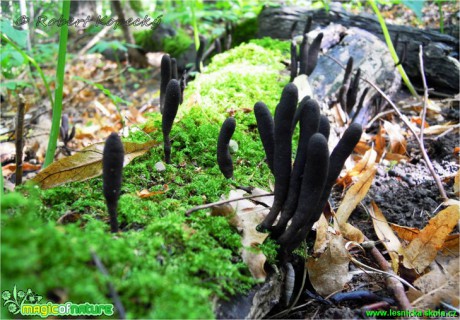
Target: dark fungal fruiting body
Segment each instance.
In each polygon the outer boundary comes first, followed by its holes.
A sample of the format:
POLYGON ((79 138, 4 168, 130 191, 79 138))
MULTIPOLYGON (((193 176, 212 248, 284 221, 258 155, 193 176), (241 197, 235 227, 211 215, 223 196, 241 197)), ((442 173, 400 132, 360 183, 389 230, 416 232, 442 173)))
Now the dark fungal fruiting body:
POLYGON ((299 61, 298 59, 299 66, 299 70, 298 75, 306 74, 308 57, 309 47, 307 37, 305 33, 299 50, 299 61))
POLYGON ((321 42, 323 37, 323 33, 319 33, 315 39, 313 41, 308 51, 305 74, 308 76, 311 74, 316 66, 318 59, 319 52, 321 47, 321 42))
POLYGON ((353 64, 353 59, 354 58, 350 57, 347 63, 344 76, 342 87, 340 89, 338 95, 338 100, 343 110, 346 110, 347 106, 347 95, 350 85, 350 77, 352 72, 353 64))
POLYGON ((219 38, 216 38, 214 42, 214 46, 216 54, 218 54, 222 53, 222 47, 221 42, 219 38))
POLYGON ((360 69, 358 69, 352 81, 351 82, 350 87, 347 93, 347 100, 346 113, 349 114, 351 113, 356 102, 359 89, 360 71, 361 73, 360 69))
POLYGON ((124 149, 120 137, 115 133, 111 133, 107 139, 104 146, 102 164, 103 162, 103 191, 110 217, 111 232, 117 232, 118 230, 117 211, 118 201, 120 194, 122 179, 122 173, 124 157, 124 149))
POLYGON ((291 47, 290 51, 291 57, 290 76, 290 82, 294 81, 297 75, 298 64, 297 63, 297 46, 295 41, 293 39, 291 42, 291 47))
POLYGON ((233 163, 230 152, 229 147, 229 143, 232 137, 236 127, 236 122, 233 117, 229 117, 223 123, 218 137, 217 150, 217 160, 219 168, 225 178, 229 179, 233 177, 233 163))
POLYGON ((328 140, 330 133, 330 124, 328 119, 325 115, 321 115, 320 118, 320 120, 318 132, 320 133, 328 140))
POLYGON ((171 79, 179 80, 178 77, 177 60, 175 58, 171 58, 171 79))
POLYGON ((320 112, 318 103, 314 100, 305 97, 301 102, 299 107, 302 111, 300 118, 300 130, 298 146, 296 156, 292 170, 289 185, 289 191, 288 196, 284 204, 279 221, 273 229, 272 234, 274 238, 278 237, 286 228, 287 224, 294 214, 297 207, 299 194, 301 188, 302 178, 304 171, 306 161, 309 142, 312 136, 318 131, 320 119, 320 112))
POLYGON ((173 123, 177 113, 180 100, 181 96, 180 85, 177 80, 172 79, 168 84, 166 89, 165 98, 165 103, 162 118, 162 127, 164 143, 164 158, 166 163, 171 163, 171 144, 169 135, 171 131, 173 123))
POLYGON ((171 60, 169 55, 165 54, 162 58, 161 63, 161 71, 160 92, 160 112, 163 113, 164 107, 166 88, 168 84, 171 79, 171 60))
MULTIPOLYGON (((279 237, 278 242, 283 249, 290 248, 287 243, 293 243, 291 241, 311 218, 313 209, 317 206, 323 192, 325 186, 328 173, 329 163, 329 154, 327 141, 322 134, 316 133, 311 138, 308 144, 307 159, 305 165, 297 207, 291 221, 290 225, 283 234, 279 237)), ((297 247, 297 242, 294 246, 297 247)))
POLYGON ((204 36, 200 35, 199 38, 199 47, 196 54, 195 65, 196 70, 197 72, 201 72, 201 63, 203 56, 206 43, 206 40, 204 36))
POLYGON ((294 84, 290 83, 284 87, 280 101, 275 111, 274 124, 275 122, 274 133, 274 139, 275 143, 274 154, 274 162, 273 164, 275 180, 274 203, 268 214, 258 229, 265 230, 271 229, 271 228, 279 213, 287 197, 291 170, 292 138, 292 133, 291 129, 298 98, 298 92, 297 88, 294 84))
POLYGON ((324 189, 319 200, 314 208, 310 207, 310 216, 297 233, 291 237, 289 241, 283 245, 283 254, 289 253, 299 246, 302 241, 306 238, 313 225, 319 218, 325 207, 333 186, 339 175, 346 160, 353 150, 356 145, 359 141, 363 130, 359 124, 352 124, 346 131, 331 154, 329 160, 329 168, 326 179, 324 189))
POLYGON ((267 164, 270 169, 273 174, 274 172, 273 166, 274 156, 274 121, 270 112, 267 106, 262 102, 257 102, 254 107, 254 112, 260 137, 266 154, 267 164))

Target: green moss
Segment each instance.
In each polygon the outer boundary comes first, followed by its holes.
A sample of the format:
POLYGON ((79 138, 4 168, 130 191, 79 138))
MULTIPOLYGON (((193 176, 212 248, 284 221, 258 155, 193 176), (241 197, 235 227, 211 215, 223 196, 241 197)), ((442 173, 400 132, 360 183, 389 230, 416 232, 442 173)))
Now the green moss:
POLYGON ((178 29, 177 34, 173 37, 165 37, 163 40, 163 47, 164 51, 168 53, 173 57, 179 57, 183 53, 189 49, 193 42, 193 39, 187 33, 187 32, 182 29, 178 29))
POLYGON ((256 38, 258 30, 258 24, 257 17, 249 19, 248 19, 243 22, 242 23, 237 25, 232 33, 232 37, 233 45, 236 46, 244 42, 249 42, 251 39, 256 38))
MULTIPOLYGON (((227 194, 232 187, 220 172, 216 163, 216 143, 221 124, 227 116, 234 115, 237 120, 237 128, 233 138, 239 145, 239 150, 233 156, 235 167, 235 184, 268 188, 271 173, 263 160, 265 155, 257 131, 252 108, 256 101, 262 100, 273 110, 288 79, 281 75, 283 54, 282 50, 265 48, 255 44, 246 44, 214 58, 212 64, 189 85, 177 120, 172 129, 172 165, 167 165, 165 172, 158 172, 154 165, 164 157, 161 143, 142 156, 133 160, 123 171, 123 183, 118 211, 122 232, 116 235, 109 234, 108 217, 102 192, 102 181, 100 177, 43 191, 32 188, 22 188, 20 193, 10 193, 2 198, 1 232, 2 290, 12 289, 14 285, 25 290, 29 288, 45 297, 50 297, 62 291, 65 300, 77 303, 112 303, 107 286, 109 282, 113 284, 130 318, 213 318, 212 300, 216 297, 224 298, 247 289, 255 283, 240 257, 241 239, 237 231, 223 217, 211 217, 203 210, 186 217, 185 212, 193 206, 218 200, 222 194, 227 194), (82 216, 76 224, 57 225, 56 221, 65 213, 78 213, 82 216), (102 275, 93 262, 91 251, 96 253, 108 270, 109 277, 102 275), (157 193, 146 199, 141 199, 137 193, 145 189, 157 193)), ((152 114, 144 127, 157 128, 148 135, 141 131, 132 132, 127 140, 141 142, 151 139, 162 142, 160 114, 152 114)), ((261 247, 271 260, 275 255, 275 243, 266 242, 261 247)))

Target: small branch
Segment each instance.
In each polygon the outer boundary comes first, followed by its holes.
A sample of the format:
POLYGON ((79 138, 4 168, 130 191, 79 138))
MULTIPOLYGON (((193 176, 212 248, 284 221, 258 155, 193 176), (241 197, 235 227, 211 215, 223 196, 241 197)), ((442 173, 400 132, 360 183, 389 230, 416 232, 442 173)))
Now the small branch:
POLYGON ((22 184, 23 170, 23 158, 24 136, 24 125, 25 103, 25 98, 21 93, 19 96, 19 100, 17 113, 16 130, 16 139, 15 143, 16 151, 16 178, 15 185, 17 186, 22 184))
MULTIPOLYGON (((396 299, 401 310, 412 310, 413 308, 405 292, 404 286, 398 279, 392 276, 386 278, 387 287, 392 290, 395 298, 396 299)), ((368 249, 375 260, 379 264, 380 268, 388 274, 394 274, 393 270, 387 261, 376 247, 372 245, 372 249, 368 249)), ((367 237, 365 241, 368 241, 367 237)))
MULTIPOLYGON (((419 47, 419 54, 420 70, 423 83, 424 93, 423 102, 423 106, 421 116, 422 123, 421 121, 420 136, 420 141, 424 142, 423 141, 424 135, 424 130, 426 119, 426 114, 428 99, 428 89, 424 70, 423 55, 423 47, 421 44, 419 47)), ((424 145, 423 144, 420 146, 424 148, 424 145)))
MULTIPOLYGON (((116 291, 113 285, 109 280, 108 282, 108 286, 111 297, 118 312, 119 319, 126 319, 126 313, 119 296, 116 291)), ((96 266, 101 273, 108 278, 109 274, 107 270, 98 256, 95 252, 91 250, 91 255, 94 262, 96 266)))
POLYGON ((244 200, 262 197, 268 196, 272 196, 275 194, 273 193, 269 193, 265 194, 259 195, 254 195, 250 196, 237 198, 224 200, 212 203, 201 205, 190 209, 186 211, 186 216, 188 216, 192 213, 203 209, 206 209, 224 204, 225 204, 236 201, 244 200))

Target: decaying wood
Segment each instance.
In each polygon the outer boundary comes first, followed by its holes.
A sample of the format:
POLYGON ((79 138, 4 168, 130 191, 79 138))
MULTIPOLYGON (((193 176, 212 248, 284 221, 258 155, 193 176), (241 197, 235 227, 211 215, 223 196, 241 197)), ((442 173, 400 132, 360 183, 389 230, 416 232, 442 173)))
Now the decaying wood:
MULTIPOLYGON (((425 30, 412 27, 387 24, 392 40, 399 34, 397 52, 401 51, 403 46, 407 46, 406 58, 403 65, 412 82, 423 91, 422 80, 420 72, 418 54, 420 45, 424 45, 424 52, 425 70, 428 86, 437 92, 447 94, 455 94, 459 92, 460 64, 458 60, 459 52, 459 38, 433 31, 425 30)), ((259 16, 259 37, 267 36, 280 39, 291 39, 292 25, 297 22, 294 34, 301 36, 308 16, 312 16, 312 29, 323 28, 332 23, 341 25, 347 28, 354 27, 368 31, 383 40, 383 35, 377 19, 369 15, 354 15, 344 12, 317 10, 311 10, 301 7, 281 7, 277 8, 266 7, 259 16)))

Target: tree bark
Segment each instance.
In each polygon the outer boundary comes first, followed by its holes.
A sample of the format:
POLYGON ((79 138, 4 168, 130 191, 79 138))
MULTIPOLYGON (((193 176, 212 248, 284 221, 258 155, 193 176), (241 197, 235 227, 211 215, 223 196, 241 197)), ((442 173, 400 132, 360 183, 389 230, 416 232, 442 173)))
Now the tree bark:
MULTIPOLYGON (((132 66, 141 68, 148 66, 148 62, 146 56, 139 51, 139 50, 135 48, 130 46, 128 49, 128 57, 129 61, 132 66)), ((130 45, 134 45, 136 44, 133 36, 128 26, 122 23, 120 24, 126 43, 130 45)), ((120 0, 114 0, 112 3, 114 9, 117 16, 120 21, 126 21, 124 13, 122 7, 120 0)))

